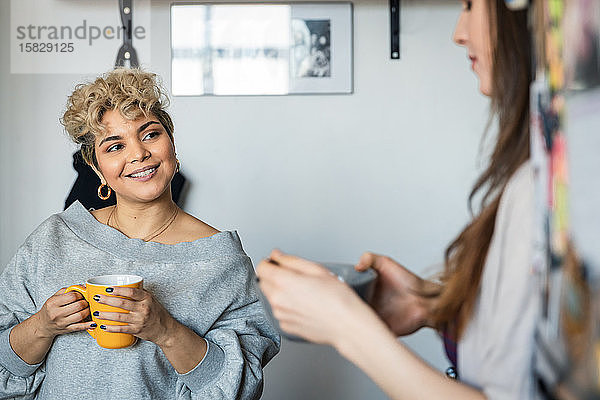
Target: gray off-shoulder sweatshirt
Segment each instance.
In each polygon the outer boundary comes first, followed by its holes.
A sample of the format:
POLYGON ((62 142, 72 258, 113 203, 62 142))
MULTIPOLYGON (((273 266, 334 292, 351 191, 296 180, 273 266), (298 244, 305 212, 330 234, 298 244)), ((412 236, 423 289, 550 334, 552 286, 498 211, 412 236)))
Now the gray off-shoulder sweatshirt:
POLYGON ((263 381, 262 367, 279 351, 280 339, 257 299, 253 267, 235 232, 223 232, 191 242, 168 245, 128 238, 116 230, 98 222, 78 201, 63 212, 51 216, 30 235, 0 276, 0 398, 38 399, 258 399, 262 393, 263 381), (115 350, 102 349, 86 331, 57 336, 43 363, 35 365, 26 364, 11 348, 9 338, 12 327, 38 312, 46 300, 62 287, 84 282, 91 277, 106 274, 134 274, 143 276, 145 288, 181 323, 190 328, 207 341, 208 351, 203 360, 187 374, 177 374, 158 346, 151 342, 140 340, 131 348, 115 350))

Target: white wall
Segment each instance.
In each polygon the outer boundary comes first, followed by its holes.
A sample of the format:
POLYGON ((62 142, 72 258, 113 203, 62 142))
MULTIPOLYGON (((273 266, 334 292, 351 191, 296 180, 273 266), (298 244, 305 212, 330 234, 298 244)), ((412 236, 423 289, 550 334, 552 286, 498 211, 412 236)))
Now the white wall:
MULTIPOLYGON (((247 252, 256 263, 274 247, 318 260, 354 262, 365 249, 388 254, 421 274, 442 260, 444 247, 467 220, 466 198, 476 175, 480 137, 486 121, 487 103, 479 94, 464 51, 451 43, 451 33, 461 5, 445 1, 424 1, 405 3, 402 10, 401 61, 390 61, 387 0, 354 2, 354 95, 336 96, 238 97, 174 97, 171 109, 176 129, 176 142, 183 170, 191 184, 186 210, 220 229, 238 229, 247 252)), ((0 180, 0 265, 4 266, 28 234, 49 214, 60 211, 75 176, 71 166, 73 147, 62 132, 58 120, 70 91, 83 77, 75 75, 10 75, 9 57, 2 57, 0 64, 0 180)), ((381 399, 386 398, 364 375, 328 348, 285 342, 281 353, 266 369, 267 376, 264 399, 381 399)), ((169 2, 154 1, 152 11, 152 69, 169 82, 169 2)), ((438 368, 446 368, 441 345, 432 332, 423 332, 406 339, 410 346, 438 368)), ((9 54, 9 0, 0 0, 0 52, 9 54)))
POLYGON ((566 122, 566 132, 568 140, 569 186, 569 194, 570 228, 575 245, 580 255, 588 266, 590 276, 598 289, 600 282, 600 247, 598 241, 600 226, 600 210, 598 206, 600 202, 600 159, 596 151, 600 145, 600 138, 598 134, 600 127, 600 87, 594 90, 580 93, 572 93, 566 98, 567 102, 568 118, 566 122))

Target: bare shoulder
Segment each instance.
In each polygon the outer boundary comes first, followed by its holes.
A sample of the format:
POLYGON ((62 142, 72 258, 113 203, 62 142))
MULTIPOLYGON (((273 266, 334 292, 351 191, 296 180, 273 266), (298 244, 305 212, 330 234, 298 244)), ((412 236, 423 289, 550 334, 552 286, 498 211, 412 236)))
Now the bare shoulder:
POLYGON ((211 236, 220 232, 220 231, 211 226, 195 217, 185 212, 180 213, 179 232, 185 237, 185 241, 193 241, 202 238, 211 236))
POLYGON ((96 220, 102 223, 106 224, 106 222, 114 206, 109 206, 101 209, 95 210, 90 211, 96 220))

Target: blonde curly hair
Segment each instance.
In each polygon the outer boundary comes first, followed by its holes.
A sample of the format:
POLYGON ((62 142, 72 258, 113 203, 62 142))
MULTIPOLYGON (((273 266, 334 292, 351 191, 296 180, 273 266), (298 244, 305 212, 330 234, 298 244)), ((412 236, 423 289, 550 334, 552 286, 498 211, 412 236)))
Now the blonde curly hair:
POLYGON ((119 68, 103 74, 92 83, 78 84, 68 99, 67 108, 60 121, 68 134, 73 141, 81 145, 81 151, 83 158, 88 164, 98 168, 98 164, 95 152, 95 143, 97 139, 105 134, 106 126, 101 122, 105 112, 109 110, 118 110, 125 119, 133 121, 143 116, 147 117, 152 113, 164 127, 172 141, 174 128, 172 120, 166 110, 169 100, 156 75, 136 68, 119 68))

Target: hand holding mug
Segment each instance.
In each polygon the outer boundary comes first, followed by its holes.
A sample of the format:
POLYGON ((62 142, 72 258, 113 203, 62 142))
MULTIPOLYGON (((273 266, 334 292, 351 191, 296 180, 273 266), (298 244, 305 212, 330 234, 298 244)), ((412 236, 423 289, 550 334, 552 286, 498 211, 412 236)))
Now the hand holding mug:
POLYGON ((95 326, 89 326, 94 330, 88 330, 88 332, 97 342, 101 347, 115 349, 128 347, 134 344, 137 339, 132 334, 117 332, 108 332, 104 329, 98 329, 102 326, 105 328, 110 324, 121 325, 125 325, 125 323, 100 320, 97 316, 99 312, 117 312, 128 313, 128 310, 106 304, 99 303, 96 299, 100 299, 100 296, 106 297, 115 296, 111 294, 117 287, 124 288, 134 288, 141 289, 143 284, 143 278, 135 275, 105 275, 92 278, 86 281, 85 286, 81 285, 73 285, 67 288, 65 292, 77 292, 84 297, 89 304, 89 306, 95 326))
POLYGON ((70 292, 65 292, 65 288, 61 288, 45 302, 41 309, 37 314, 39 322, 39 331, 44 337, 53 338, 57 335, 85 330, 92 327, 93 322, 83 322, 90 314, 87 302, 81 294, 70 292))
POLYGON ((101 321, 112 321, 120 323, 119 325, 113 324, 102 324, 98 327, 106 332, 129 334, 133 335, 141 339, 153 342, 160 346, 166 343, 176 322, 166 309, 148 292, 142 288, 122 287, 106 287, 107 295, 97 294, 92 301, 97 303, 119 308, 129 312, 101 311, 95 311, 94 316, 101 321))

